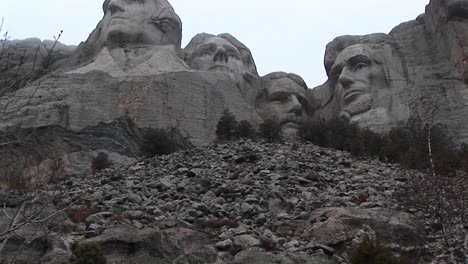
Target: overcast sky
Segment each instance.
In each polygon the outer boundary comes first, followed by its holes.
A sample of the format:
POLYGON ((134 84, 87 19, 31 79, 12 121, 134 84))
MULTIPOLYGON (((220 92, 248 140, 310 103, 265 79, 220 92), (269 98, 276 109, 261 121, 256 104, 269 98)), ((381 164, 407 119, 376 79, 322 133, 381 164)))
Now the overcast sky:
MULTIPOLYGON (((373 33, 387 33, 400 23, 415 19, 419 14, 423 13, 428 0, 286 0, 169 0, 176 12, 181 17, 183 24, 183 48, 195 34, 203 32, 217 34, 226 32, 230 33, 251 49, 260 75, 264 75, 274 71, 283 71, 296 73, 303 77, 311 89, 327 80, 323 64, 323 57, 326 44, 336 37, 342 35, 357 35, 373 33)), ((5 18, 3 31, 7 30, 11 39, 22 39, 30 37, 37 37, 43 39, 52 39, 61 29, 65 30, 60 41, 66 44, 78 44, 86 39, 103 15, 102 10, 102 0, 0 0, 0 16, 5 18)))

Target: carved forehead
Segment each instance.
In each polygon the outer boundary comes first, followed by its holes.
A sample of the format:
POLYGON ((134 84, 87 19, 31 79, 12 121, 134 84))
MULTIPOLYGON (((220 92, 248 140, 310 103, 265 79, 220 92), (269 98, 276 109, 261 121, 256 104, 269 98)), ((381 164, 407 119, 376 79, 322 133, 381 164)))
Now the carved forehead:
POLYGON ((269 95, 280 92, 284 92, 297 94, 305 97, 305 93, 306 89, 298 84, 292 79, 288 77, 281 77, 283 78, 268 79, 266 82, 265 89, 268 95, 269 95))
POLYGON ((351 58, 358 56, 362 56, 370 58, 371 57, 370 48, 370 47, 364 44, 357 44, 347 47, 340 52, 335 61, 334 65, 348 61, 351 58))
MULTIPOLYGON (((169 4, 169 3, 164 0, 133 0, 132 3, 135 2, 139 4, 150 3, 154 4, 156 6, 163 8, 172 8, 169 4)), ((105 0, 103 4, 103 9, 104 13, 106 13, 109 7, 111 0, 105 0)), ((127 0, 118 0, 116 1, 120 1, 124 4, 129 4, 127 0)))
POLYGON ((197 46, 197 50, 214 47, 214 48, 223 46, 224 48, 239 52, 239 50, 231 43, 227 40, 223 38, 214 36, 216 37, 211 37, 207 39, 201 43, 197 46))

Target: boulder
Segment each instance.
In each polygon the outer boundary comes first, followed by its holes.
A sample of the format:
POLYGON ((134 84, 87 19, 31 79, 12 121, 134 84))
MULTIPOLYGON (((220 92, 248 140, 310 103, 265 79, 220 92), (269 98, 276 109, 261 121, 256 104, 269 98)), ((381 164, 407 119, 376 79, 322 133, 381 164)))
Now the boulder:
POLYGON ((423 229, 420 223, 412 216, 406 213, 391 210, 382 208, 362 209, 358 208, 331 208, 316 209, 310 216, 309 221, 312 225, 304 230, 303 237, 308 237, 319 243, 335 247, 339 250, 349 249, 352 244, 353 239, 358 238, 361 233, 375 233, 378 240, 386 247, 393 250, 398 253, 414 257, 420 256, 424 251, 424 247, 426 243, 423 229))
POLYGON ((209 245, 207 235, 197 231, 181 228, 166 229, 161 231, 153 229, 147 229, 139 230, 128 225, 118 224, 105 230, 102 235, 89 239, 80 242, 78 247, 86 245, 95 245, 101 248, 109 263, 136 263, 140 264, 151 263, 181 263, 201 263, 196 260, 204 260, 206 264, 213 262, 216 257, 216 252, 214 248, 209 245))
POLYGON ((316 254, 312 255, 304 254, 276 254, 265 252, 246 251, 242 251, 236 255, 232 263, 233 264, 268 264, 272 263, 283 264, 298 264, 296 263, 305 264, 332 264, 339 263, 335 260, 323 254, 316 254))

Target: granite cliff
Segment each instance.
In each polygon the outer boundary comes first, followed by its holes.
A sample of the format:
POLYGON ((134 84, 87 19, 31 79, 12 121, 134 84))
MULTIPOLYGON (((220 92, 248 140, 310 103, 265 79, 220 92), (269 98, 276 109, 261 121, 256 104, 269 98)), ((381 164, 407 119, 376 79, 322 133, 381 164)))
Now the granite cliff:
POLYGON ((375 236, 394 254, 406 256, 414 263, 443 263, 449 259, 463 259, 464 227, 452 226, 447 229, 426 221, 424 212, 401 205, 397 194, 411 181, 400 167, 369 159, 355 159, 348 154, 303 143, 272 144, 247 141, 214 145, 216 124, 225 109, 256 126, 266 119, 277 117, 285 134, 294 138, 301 121, 343 118, 380 132, 405 123, 412 114, 412 106, 420 97, 430 98, 437 109, 434 122, 443 124, 448 134, 459 141, 468 142, 468 0, 431 0, 424 13, 415 20, 398 25, 390 33, 338 37, 327 45, 324 62, 329 79, 321 86, 309 90, 302 77, 292 73, 276 72, 259 77, 252 53, 241 41, 229 34, 198 33, 185 48, 181 48, 182 21, 167 0, 130 1, 106 0, 103 6, 104 16, 86 41, 75 47, 65 47, 56 42, 44 42, 39 49, 34 47, 39 40, 4 42, 0 51, 0 140, 0 180, 11 179, 5 172, 6 164, 18 165, 14 175, 28 176, 31 182, 42 186, 40 175, 59 174, 62 182, 28 194, 17 191, 0 193, 0 202, 5 206, 0 218, 1 249, 22 247, 24 254, 7 253, 5 259, 18 258, 25 263, 57 263, 70 257, 72 248, 98 244, 113 263, 305 263, 344 263, 345 253, 358 244, 364 235, 375 236), (140 160, 145 129, 173 127, 196 147, 169 155, 140 160), (11 217, 21 211, 32 196, 31 209, 40 208, 39 219, 44 213, 48 221, 17 226, 23 219, 11 217), (88 172, 91 160, 99 151, 108 153, 114 167, 94 174, 88 172), (451 257, 443 250, 445 232, 450 232, 451 257), (24 55, 4 56, 8 50, 24 50, 24 55), (46 56, 35 56, 40 48, 46 56))
MULTIPOLYGON (((26 78, 4 87, 0 99, 0 131, 16 136, 23 130, 58 126, 66 130, 71 138, 87 128, 111 123, 120 118, 127 118, 139 128, 176 128, 195 145, 207 144, 215 140, 216 124, 224 110, 228 109, 240 120, 247 120, 255 126, 267 118, 278 117, 286 134, 294 136, 301 121, 341 117, 380 132, 386 132, 392 127, 405 124, 412 113, 411 105, 422 97, 432 98, 438 109, 435 122, 444 125, 448 134, 457 140, 466 142, 468 138, 467 39, 467 2, 458 0, 431 0, 424 13, 416 19, 397 26, 390 33, 338 37, 327 45, 324 62, 329 79, 321 86, 309 90, 300 76, 282 72, 272 73, 260 78, 251 51, 231 34, 216 35, 204 33, 196 35, 185 48, 181 49, 182 21, 167 1, 155 0, 144 4, 129 4, 119 1, 105 1, 103 6, 104 16, 86 41, 76 47, 67 47, 53 42, 43 43, 41 55, 54 48, 53 56, 34 56, 33 40, 9 42, 2 46, 16 51, 25 50, 24 55, 13 58, 13 66, 2 72, 2 81, 11 77, 11 71, 19 69, 28 73, 26 78), (278 99, 280 93, 284 98, 278 99)), ((55 147, 66 151, 37 150, 41 156, 36 162, 50 158, 59 159, 72 151, 92 152, 102 148, 85 143, 86 147, 55 147)), ((137 152, 126 153, 134 158, 137 152)))
POLYGON ((387 34, 374 34, 359 36, 339 36, 327 45, 324 63, 329 78, 325 84, 309 91, 312 100, 317 100, 315 118, 329 119, 333 117, 341 116, 378 131, 388 131, 391 127, 404 124, 412 113, 409 106, 422 97, 430 98, 439 108, 436 117, 437 122, 443 123, 452 137, 464 142, 468 140, 468 121, 467 55, 467 26, 468 2, 456 0, 433 0, 426 6, 426 12, 414 20, 400 24, 387 34))

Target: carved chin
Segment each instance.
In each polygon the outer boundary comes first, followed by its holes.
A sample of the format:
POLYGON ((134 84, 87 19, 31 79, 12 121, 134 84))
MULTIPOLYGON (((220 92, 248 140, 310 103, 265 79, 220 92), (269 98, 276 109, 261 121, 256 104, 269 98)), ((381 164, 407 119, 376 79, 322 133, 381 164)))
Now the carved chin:
POLYGON ((290 138, 290 137, 294 137, 296 136, 298 132, 299 126, 297 123, 287 123, 282 125, 282 131, 284 135, 284 136, 290 138))
POLYGON ((346 112, 351 116, 357 115, 366 112, 370 110, 372 106, 373 100, 372 96, 369 94, 362 94, 354 100, 346 105, 343 110, 344 111, 346 112))

